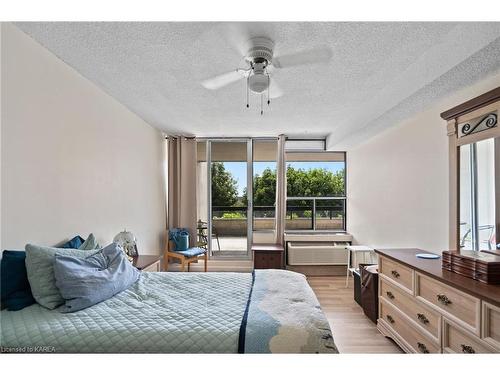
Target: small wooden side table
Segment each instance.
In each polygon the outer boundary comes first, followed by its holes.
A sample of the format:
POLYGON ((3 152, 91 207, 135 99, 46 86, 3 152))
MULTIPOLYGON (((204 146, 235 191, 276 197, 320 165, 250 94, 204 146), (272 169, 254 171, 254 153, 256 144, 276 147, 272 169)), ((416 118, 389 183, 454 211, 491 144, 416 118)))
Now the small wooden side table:
POLYGON ((283 261, 284 255, 284 248, 282 245, 272 244, 252 244, 251 249, 253 253, 254 265, 254 269, 283 269, 284 267, 283 261))
POLYGON ((351 246, 346 247, 347 252, 348 256, 347 265, 346 284, 346 288, 348 287, 349 279, 350 274, 354 274, 353 273, 359 265, 358 255, 363 254, 363 261, 367 262, 365 255, 369 255, 369 262, 372 263, 376 260, 376 254, 373 248, 366 246, 359 245, 357 246, 351 246))
POLYGON ((139 255, 134 258, 132 263, 138 270, 150 272, 160 272, 161 268, 160 263, 161 263, 162 255, 139 255))

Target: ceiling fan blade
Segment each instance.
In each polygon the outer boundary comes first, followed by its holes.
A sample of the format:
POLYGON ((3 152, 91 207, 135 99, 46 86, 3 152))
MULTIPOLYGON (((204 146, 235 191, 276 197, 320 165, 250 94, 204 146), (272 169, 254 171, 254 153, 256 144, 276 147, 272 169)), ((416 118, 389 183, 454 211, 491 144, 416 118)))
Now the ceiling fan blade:
POLYGON ((248 49, 247 46, 247 42, 250 38, 250 26, 246 23, 241 23, 233 22, 225 25, 225 35, 224 37, 227 41, 229 45, 243 57, 246 55, 248 49))
POLYGON ((332 52, 330 48, 324 47, 299 52, 287 55, 280 56, 273 58, 272 63, 276 68, 286 68, 299 65, 312 64, 317 63, 328 62, 332 56, 332 52))
POLYGON ((245 77, 245 70, 241 69, 237 69, 226 73, 221 74, 203 81, 201 83, 204 87, 211 90, 215 90, 223 87, 239 80, 245 77))
POLYGON ((280 86, 277 84, 275 79, 273 78, 270 79, 269 92, 269 97, 272 99, 274 99, 282 96, 284 93, 280 86))

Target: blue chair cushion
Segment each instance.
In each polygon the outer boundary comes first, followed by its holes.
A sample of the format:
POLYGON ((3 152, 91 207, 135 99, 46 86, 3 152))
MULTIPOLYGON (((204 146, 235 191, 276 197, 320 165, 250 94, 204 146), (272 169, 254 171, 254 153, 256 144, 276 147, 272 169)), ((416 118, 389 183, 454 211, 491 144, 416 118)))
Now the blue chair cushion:
POLYGON ((27 273, 25 264, 26 254, 24 251, 14 251, 6 250, 2 252, 1 267, 1 278, 0 282, 1 288, 1 307, 13 311, 20 310, 35 303, 35 300, 32 294, 31 288, 27 277, 27 273))
POLYGON ((176 253, 181 254, 187 257, 192 257, 204 254, 208 250, 201 248, 197 247, 193 247, 183 251, 176 251, 176 253))

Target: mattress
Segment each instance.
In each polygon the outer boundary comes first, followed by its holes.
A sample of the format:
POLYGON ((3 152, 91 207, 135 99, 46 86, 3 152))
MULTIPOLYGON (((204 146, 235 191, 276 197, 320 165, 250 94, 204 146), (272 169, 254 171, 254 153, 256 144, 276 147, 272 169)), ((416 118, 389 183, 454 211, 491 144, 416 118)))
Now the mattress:
POLYGON ((64 314, 56 310, 49 310, 36 304, 19 311, 0 311, 1 324, 0 343, 2 352, 91 353, 327 353, 337 352, 328 323, 313 292, 302 275, 288 271, 278 270, 258 270, 253 273, 171 273, 143 272, 139 280, 128 289, 105 301, 78 312, 64 314))

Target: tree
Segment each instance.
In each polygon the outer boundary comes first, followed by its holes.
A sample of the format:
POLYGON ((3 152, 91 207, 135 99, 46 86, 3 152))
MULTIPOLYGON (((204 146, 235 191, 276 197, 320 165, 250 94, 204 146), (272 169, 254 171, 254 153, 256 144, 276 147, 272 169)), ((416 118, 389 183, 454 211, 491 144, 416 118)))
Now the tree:
MULTIPOLYGON (((322 168, 315 168, 307 170, 301 169, 296 169, 288 165, 287 172, 287 196, 292 197, 317 197, 344 196, 344 169, 340 170, 334 173, 322 168)), ((254 206, 271 206, 275 204, 276 176, 276 171, 266 168, 261 175, 254 176, 254 206)), ((243 201, 246 206, 247 200, 246 191, 245 189, 243 201)), ((310 205, 310 202, 304 202, 305 206, 310 205)), ((302 201, 297 201, 296 204, 300 205, 302 201)))
POLYGON ((294 168, 290 166, 287 169, 287 196, 292 197, 317 197, 342 196, 345 194, 344 189, 344 170, 341 170, 334 173, 322 168, 315 168, 307 170, 294 168))
POLYGON ((214 162, 212 165, 212 206, 232 206, 238 201, 238 197, 237 182, 234 178, 230 172, 225 170, 224 163, 220 162, 214 162))
POLYGON ((276 171, 269 168, 266 168, 259 177, 258 174, 254 179, 254 204, 257 206, 272 206, 275 204, 276 186, 276 171))

